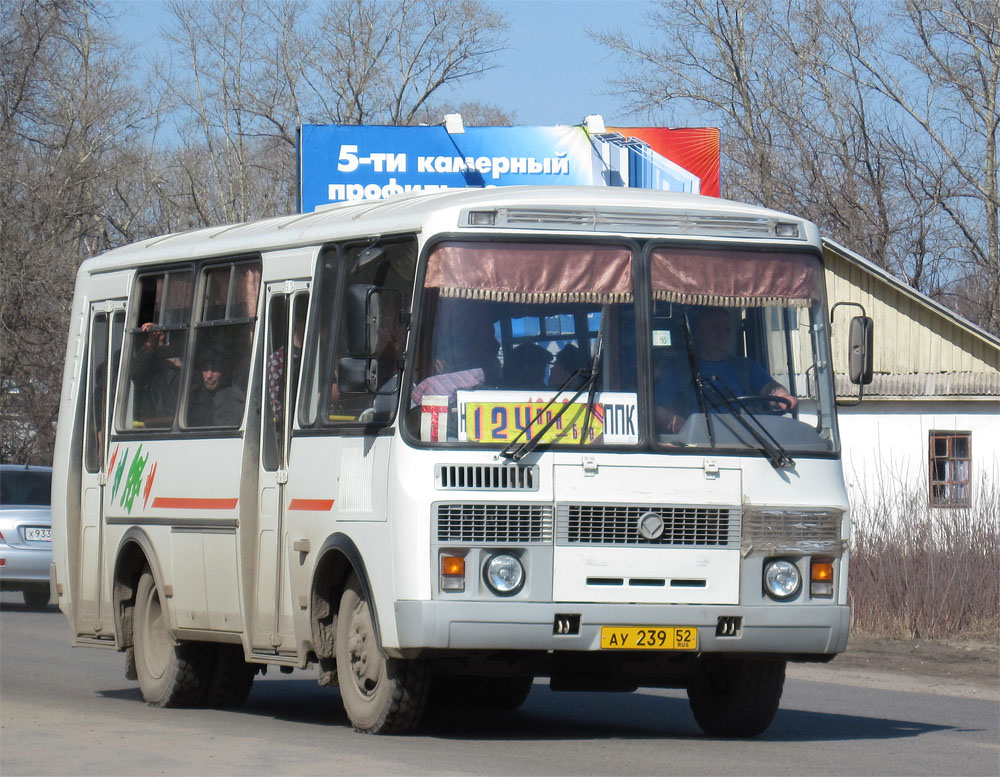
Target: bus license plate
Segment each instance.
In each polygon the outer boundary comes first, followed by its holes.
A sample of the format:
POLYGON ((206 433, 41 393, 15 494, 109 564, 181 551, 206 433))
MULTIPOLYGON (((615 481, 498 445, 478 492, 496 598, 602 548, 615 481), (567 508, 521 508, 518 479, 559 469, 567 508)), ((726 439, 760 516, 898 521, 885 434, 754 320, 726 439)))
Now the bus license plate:
POLYGON ((24 531, 25 539, 28 541, 41 541, 46 542, 51 541, 51 529, 47 527, 27 527, 24 531))
POLYGON ((689 650, 697 650, 697 627, 614 627, 606 626, 601 628, 601 649, 610 649, 689 650))

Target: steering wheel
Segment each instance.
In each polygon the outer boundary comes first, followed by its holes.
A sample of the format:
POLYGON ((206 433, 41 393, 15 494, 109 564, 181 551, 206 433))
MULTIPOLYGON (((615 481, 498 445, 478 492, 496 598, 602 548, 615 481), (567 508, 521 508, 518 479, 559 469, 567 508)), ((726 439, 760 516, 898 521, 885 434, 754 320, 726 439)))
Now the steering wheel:
POLYGON ((762 395, 745 395, 736 397, 734 402, 740 405, 745 406, 752 412, 774 415, 780 415, 791 412, 792 408, 792 403, 788 398, 783 396, 770 394, 762 395))

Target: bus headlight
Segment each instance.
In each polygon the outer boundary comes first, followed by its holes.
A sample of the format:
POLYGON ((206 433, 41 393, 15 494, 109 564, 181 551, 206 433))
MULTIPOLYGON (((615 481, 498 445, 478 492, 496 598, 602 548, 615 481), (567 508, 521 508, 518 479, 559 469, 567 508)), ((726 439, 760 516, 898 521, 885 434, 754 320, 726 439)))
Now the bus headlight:
POLYGON ((484 567, 483 576, 486 583, 491 590, 498 595, 505 596, 511 596, 519 592, 523 586, 525 578, 524 568, 517 556, 507 553, 502 553, 491 556, 484 567))
POLYGON ((791 561, 784 559, 776 559, 765 563, 763 579, 765 592, 772 598, 778 600, 785 600, 795 595, 801 589, 802 579, 798 567, 791 561))

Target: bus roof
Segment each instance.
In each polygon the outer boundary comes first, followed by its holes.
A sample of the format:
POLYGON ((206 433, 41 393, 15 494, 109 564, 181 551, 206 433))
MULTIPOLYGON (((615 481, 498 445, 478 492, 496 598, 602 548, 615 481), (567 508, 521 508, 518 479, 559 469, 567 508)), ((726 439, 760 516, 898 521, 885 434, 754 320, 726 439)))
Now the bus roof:
POLYGON ((383 200, 368 200, 324 205, 313 212, 167 234, 117 248, 85 262, 80 272, 100 272, 162 262, 284 249, 358 237, 423 232, 495 231, 498 226, 513 232, 605 234, 645 236, 698 235, 727 238, 776 240, 775 223, 798 224, 798 240, 818 241, 817 229, 811 223, 780 212, 712 197, 630 188, 566 186, 519 186, 482 189, 454 189, 406 194, 383 200), (495 226, 473 227, 459 220, 469 210, 496 211, 501 214, 495 226))

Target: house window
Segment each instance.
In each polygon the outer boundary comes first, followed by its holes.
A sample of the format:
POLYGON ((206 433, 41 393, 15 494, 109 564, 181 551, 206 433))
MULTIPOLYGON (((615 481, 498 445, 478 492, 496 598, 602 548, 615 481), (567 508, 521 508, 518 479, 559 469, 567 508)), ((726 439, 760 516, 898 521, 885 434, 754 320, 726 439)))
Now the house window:
POLYGON ((970 505, 971 461, 971 432, 947 432, 931 431, 929 449, 930 461, 930 504, 934 507, 966 507, 970 505))

